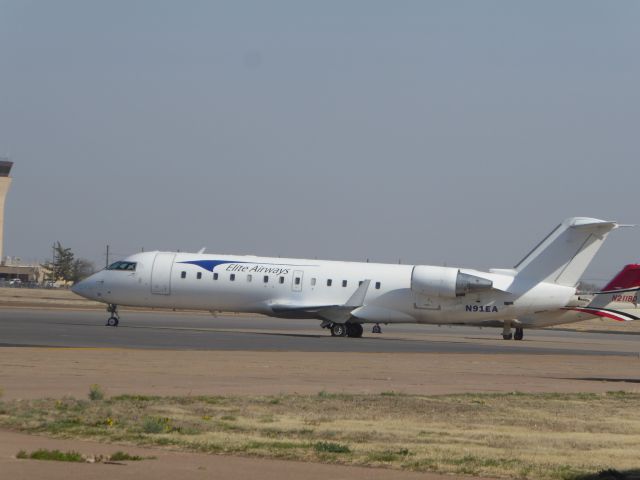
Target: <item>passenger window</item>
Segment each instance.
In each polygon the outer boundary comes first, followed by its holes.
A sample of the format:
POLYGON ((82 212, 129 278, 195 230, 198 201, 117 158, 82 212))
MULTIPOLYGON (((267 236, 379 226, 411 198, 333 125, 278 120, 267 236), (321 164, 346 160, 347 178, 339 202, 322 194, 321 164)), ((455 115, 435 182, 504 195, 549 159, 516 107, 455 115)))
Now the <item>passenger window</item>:
POLYGON ((282 276, 280 276, 279 279, 279 283, 282 284, 284 283, 285 278, 282 276))
POLYGON ((218 280, 218 276, 219 276, 217 272, 213 274, 213 278, 214 280, 218 280))
POLYGON ((182 279, 186 278, 186 271, 182 271, 181 273, 181 277, 182 279))
POLYGON ((269 276, 265 275, 263 278, 263 282, 266 283, 268 283, 269 279, 269 276))
POLYGON ((311 283, 310 281, 311 286, 315 286, 316 284, 316 278, 311 278, 311 283))
POLYGON ((235 274, 230 274, 230 281, 235 281, 235 274))
POLYGON ((199 272, 197 274, 197 279, 201 279, 202 278, 202 274, 203 273, 199 272))
POLYGON ((301 280, 300 277, 295 277, 295 285, 300 285, 301 280))
POLYGON ((252 280, 252 276, 253 275, 249 274, 247 276, 247 282, 251 282, 252 280))
POLYGON ((327 286, 329 286, 329 288, 332 284, 332 279, 327 279, 327 286))
POLYGON ((348 281, 344 280, 342 282, 342 287, 347 287, 347 282, 348 281))
POLYGON ((378 289, 380 289, 381 285, 381 283, 380 282, 376 282, 375 284, 375 288, 378 289))

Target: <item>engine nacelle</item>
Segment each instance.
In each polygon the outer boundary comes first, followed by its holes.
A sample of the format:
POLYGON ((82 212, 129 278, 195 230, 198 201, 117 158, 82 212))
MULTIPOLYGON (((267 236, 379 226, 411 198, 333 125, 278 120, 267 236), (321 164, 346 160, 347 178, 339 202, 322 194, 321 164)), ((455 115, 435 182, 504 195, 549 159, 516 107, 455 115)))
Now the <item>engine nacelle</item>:
POLYGON ((490 280, 469 274, 462 273, 456 268, 433 266, 423 266, 419 265, 414 267, 411 280, 411 289, 416 292, 426 296, 436 296, 453 298, 467 294, 491 289, 494 283, 490 280))

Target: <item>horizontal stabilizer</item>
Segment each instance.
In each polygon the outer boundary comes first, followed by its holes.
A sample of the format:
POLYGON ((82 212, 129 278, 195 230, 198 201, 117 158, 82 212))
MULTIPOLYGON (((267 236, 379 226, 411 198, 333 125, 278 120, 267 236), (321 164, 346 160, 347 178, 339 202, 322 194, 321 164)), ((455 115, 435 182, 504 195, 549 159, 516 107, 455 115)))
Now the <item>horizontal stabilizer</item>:
POLYGON ((566 286, 575 287, 586 269, 603 243, 610 231, 618 227, 616 222, 583 217, 573 217, 565 220, 548 235, 520 262, 515 267, 517 277, 537 282, 547 282, 566 286))

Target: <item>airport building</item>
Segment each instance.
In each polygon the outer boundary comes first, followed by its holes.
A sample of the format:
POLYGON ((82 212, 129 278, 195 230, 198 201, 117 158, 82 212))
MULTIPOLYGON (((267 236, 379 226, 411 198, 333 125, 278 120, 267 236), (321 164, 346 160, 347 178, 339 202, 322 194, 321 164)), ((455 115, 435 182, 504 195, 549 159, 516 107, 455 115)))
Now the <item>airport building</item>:
POLYGON ((6 158, 0 158, 0 282, 5 283, 9 282, 14 284, 32 282, 38 282, 42 280, 43 273, 40 265, 24 265, 19 258, 5 257, 3 248, 4 236, 4 221, 5 201, 13 179, 10 175, 13 163, 6 158))

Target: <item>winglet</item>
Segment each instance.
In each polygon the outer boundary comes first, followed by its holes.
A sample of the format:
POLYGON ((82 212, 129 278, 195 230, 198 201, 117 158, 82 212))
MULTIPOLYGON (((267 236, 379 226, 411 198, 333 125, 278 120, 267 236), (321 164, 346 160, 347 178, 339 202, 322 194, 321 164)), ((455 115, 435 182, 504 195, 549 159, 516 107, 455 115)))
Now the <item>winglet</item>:
POLYGON ((346 307, 351 307, 356 308, 362 306, 364 303, 365 297, 370 284, 371 280, 367 279, 362 282, 358 288, 347 301, 344 305, 346 307))

